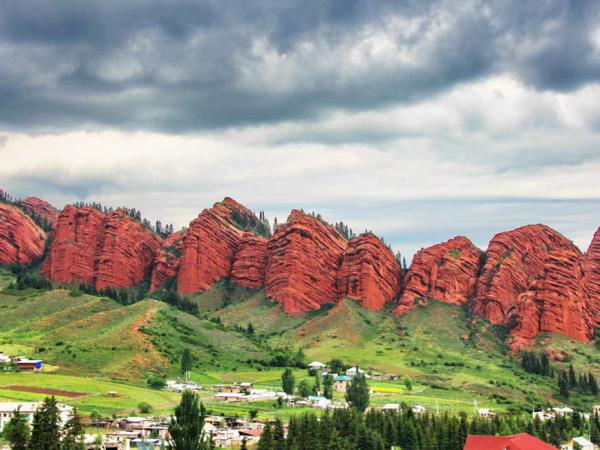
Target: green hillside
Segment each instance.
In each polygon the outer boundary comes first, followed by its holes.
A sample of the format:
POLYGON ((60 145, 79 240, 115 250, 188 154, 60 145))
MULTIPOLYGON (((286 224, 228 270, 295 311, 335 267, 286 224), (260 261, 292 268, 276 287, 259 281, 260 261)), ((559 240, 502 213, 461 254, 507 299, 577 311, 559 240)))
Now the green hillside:
MULTIPOLYGON (((398 318, 387 309, 373 313, 348 300, 301 317, 287 317, 276 303, 266 298, 264 292, 239 288, 225 281, 192 299, 200 306, 198 317, 188 314, 157 300, 148 299, 126 306, 106 298, 87 295, 75 290, 14 290, 10 285, 13 276, 0 270, 0 350, 13 355, 18 353, 45 360, 47 368, 59 379, 27 377, 27 383, 60 385, 60 376, 92 377, 108 382, 128 380, 141 389, 146 387, 145 380, 152 376, 178 376, 182 351, 190 348, 195 362, 191 378, 204 385, 237 381, 250 381, 267 388, 279 387, 281 358, 290 362, 301 348, 306 361, 340 359, 347 365, 357 365, 372 375, 373 405, 403 401, 432 408, 472 412, 475 405, 491 407, 495 411, 529 411, 534 406, 566 404, 588 410, 598 399, 574 391, 568 400, 558 395, 556 379, 527 373, 521 367, 519 354, 511 353, 505 343, 506 331, 469 314, 464 308, 431 301, 398 318), (383 381, 384 374, 395 374, 398 380, 383 381), (405 379, 412 380, 412 390, 405 386, 405 379)), ((564 353, 564 362, 552 362, 555 372, 566 369, 571 362, 578 373, 589 371, 600 377, 600 355, 595 345, 585 345, 560 336, 540 336, 537 353, 549 348, 564 353)), ((256 407, 262 414, 289 414, 270 405, 226 405, 215 403, 210 390, 205 392, 205 403, 222 412, 244 414, 256 407)), ((0 394, 6 398, 21 398, 30 394, 0 394)), ((306 371, 297 369, 297 378, 307 378, 306 371)), ((0 375, 0 386, 10 384, 2 378, 9 375, 0 375)))

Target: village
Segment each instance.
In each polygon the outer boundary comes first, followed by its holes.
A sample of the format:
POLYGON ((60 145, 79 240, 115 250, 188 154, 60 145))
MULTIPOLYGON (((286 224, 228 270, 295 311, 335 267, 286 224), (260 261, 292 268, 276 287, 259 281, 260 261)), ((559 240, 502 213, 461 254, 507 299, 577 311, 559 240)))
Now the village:
MULTIPOLYGON (((383 378, 394 380, 399 377, 394 374, 381 375, 376 372, 367 373, 358 367, 351 367, 340 373, 332 372, 327 365, 318 361, 314 361, 307 365, 309 373, 329 384, 338 395, 337 400, 333 400, 331 393, 327 394, 325 389, 314 389, 309 393, 298 390, 288 393, 281 389, 256 388, 253 382, 243 381, 202 386, 186 378, 166 380, 163 389, 174 393, 195 392, 220 404, 238 404, 262 402, 280 407, 310 409, 320 411, 349 408, 348 402, 340 399, 355 376, 383 378)), ((156 450, 167 448, 170 439, 169 426, 174 418, 170 415, 152 414, 138 414, 121 417, 84 416, 82 421, 85 427, 83 441, 87 450, 127 450, 131 449, 156 450)), ((258 443, 266 426, 274 426, 276 419, 257 418, 256 411, 250 410, 248 417, 222 414, 207 414, 204 419, 203 434, 208 436, 217 448, 250 448, 258 443)), ((558 406, 531 412, 532 420, 543 422, 577 415, 586 421, 600 414, 600 405, 595 405, 591 411, 577 411, 567 406, 558 406)), ((0 402, 0 434, 18 409, 29 425, 42 402, 12 401, 14 402, 0 402)), ((430 410, 422 405, 394 402, 370 407, 366 411, 379 410, 387 414, 409 413, 414 415, 429 414, 440 415, 440 410, 430 410)), ((43 370, 43 361, 30 359, 22 356, 12 358, 0 353, 0 364, 10 365, 22 372, 39 372, 43 370)), ((599 448, 583 436, 574 436, 560 446, 560 450, 594 450, 599 448)), ((60 422, 65 424, 73 412, 74 407, 61 402, 57 404, 60 422)), ((497 414, 489 408, 479 408, 474 401, 472 414, 481 418, 493 419, 497 414)), ((464 448, 484 448, 470 441, 464 448)), ((110 397, 118 397, 120 392, 110 391, 105 394, 110 397)), ((287 426, 284 422, 283 429, 287 435, 287 426)), ((370 388, 369 395, 373 396, 375 392, 370 388)), ((0 449, 9 447, 0 445, 0 449)))

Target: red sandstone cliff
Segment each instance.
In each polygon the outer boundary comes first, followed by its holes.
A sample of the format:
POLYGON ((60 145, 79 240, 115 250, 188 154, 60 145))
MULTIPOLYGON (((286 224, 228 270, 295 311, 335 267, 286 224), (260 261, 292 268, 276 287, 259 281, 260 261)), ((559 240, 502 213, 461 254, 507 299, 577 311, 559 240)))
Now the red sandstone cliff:
POLYGON ((20 205, 26 210, 28 214, 38 217, 53 227, 58 219, 59 212, 54 206, 47 202, 43 200, 36 197, 28 197, 21 201, 20 200, 20 205))
POLYGON ((231 198, 227 197, 222 202, 216 203, 211 209, 206 209, 195 219, 191 222, 187 233, 183 240, 183 247, 180 262, 178 282, 178 292, 188 294, 208 289, 219 280, 230 275, 234 257, 243 239, 245 228, 252 228, 259 225, 259 219, 248 209, 231 198))
POLYGON ((28 264, 39 258, 43 255, 46 242, 46 233, 35 224, 35 222, 16 206, 8 204, 0 203, 0 264, 10 264, 15 263, 28 264))
POLYGON ((291 314, 299 314, 318 309, 324 304, 333 303, 339 300, 336 279, 347 244, 346 240, 332 227, 295 209, 290 215, 286 224, 280 225, 267 245, 267 266, 265 280, 267 296, 281 304, 285 312, 291 314))
POLYGON ((96 289, 100 290, 109 287, 125 287, 138 284, 150 276, 155 255, 161 244, 161 239, 151 231, 129 216, 123 210, 117 210, 107 216, 104 225, 104 237, 101 252, 97 261, 96 289))
POLYGON ((163 242, 161 247, 157 252, 154 261, 151 282, 151 292, 154 292, 168 280, 176 277, 179 269, 179 262, 183 246, 183 240, 187 230, 182 230, 167 237, 163 242))
POLYGON ((61 213, 52 234, 52 241, 49 254, 41 269, 44 275, 53 281, 64 282, 79 281, 95 286, 98 290, 110 287, 124 287, 138 284, 150 275, 155 254, 162 241, 149 230, 120 210, 107 215, 90 207, 79 208, 69 205, 61 213))
POLYGON ((365 308, 371 310, 381 309, 387 302, 395 298, 398 293, 402 271, 392 252, 374 234, 368 233, 354 238, 348 243, 337 278, 338 295, 342 298, 347 297, 357 301, 365 308))
POLYGON ((230 280, 240 286, 254 289, 261 288, 264 284, 266 264, 267 244, 267 239, 261 236, 258 236, 250 232, 246 232, 243 237, 236 254, 232 267, 230 280))
POLYGON ((595 326, 600 326, 600 227, 596 232, 590 245, 583 259, 584 272, 590 304, 590 310, 595 326))
POLYGON ((593 337, 594 331, 589 299, 585 280, 583 263, 580 252, 576 249, 560 249, 550 253, 544 265, 543 272, 535 279, 531 283, 528 291, 522 294, 519 298, 520 303, 509 320, 509 324, 515 323, 511 333, 513 337, 513 346, 517 347, 521 344, 533 344, 533 338, 541 332, 547 332, 558 333, 583 342, 589 342, 593 337))
POLYGON ((530 283, 544 272, 545 263, 550 253, 556 250, 564 250, 577 251, 573 243, 554 230, 544 225, 528 225, 514 230, 497 234, 490 242, 486 255, 486 261, 476 286, 476 297, 471 306, 474 312, 484 317, 493 324, 505 324, 512 309, 519 306, 519 296, 529 290, 530 283))
POLYGON ((433 299, 456 305, 465 304, 474 295, 480 263, 481 253, 478 248, 474 246, 470 240, 464 237, 456 237, 448 241, 420 250, 415 256, 403 284, 403 292, 394 313, 401 314, 411 309, 419 298, 433 299))

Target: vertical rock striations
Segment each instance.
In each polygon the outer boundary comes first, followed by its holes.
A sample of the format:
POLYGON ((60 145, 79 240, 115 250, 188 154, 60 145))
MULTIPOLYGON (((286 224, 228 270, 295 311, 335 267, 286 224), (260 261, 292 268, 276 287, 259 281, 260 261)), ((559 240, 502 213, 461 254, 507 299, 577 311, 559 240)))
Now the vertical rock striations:
POLYGON ((154 261, 152 274, 150 291, 154 292, 166 283, 168 280, 176 278, 178 274, 180 257, 182 252, 184 238, 187 230, 183 230, 169 235, 163 242, 161 247, 157 252, 154 261))
POLYGON ((478 281, 476 291, 476 297, 471 306, 474 312, 484 317, 493 324, 505 324, 512 309, 519 307, 519 296, 529 290, 530 283, 544 272, 545 263, 550 253, 556 250, 565 250, 578 251, 573 243, 549 227, 542 225, 528 225, 514 230, 497 234, 490 242, 486 255, 486 261, 478 281))
POLYGON ((267 246, 267 266, 265 280, 267 296, 280 303, 286 313, 295 315, 318 309, 324 304, 333 303, 339 300, 336 278, 347 243, 337 230, 315 218, 293 209, 286 223, 278 228, 267 246))
POLYGON ((267 239, 261 236, 258 236, 250 232, 246 232, 243 236, 232 266, 230 280, 240 286, 253 289, 261 288, 264 284, 266 264, 267 244, 267 239))
POLYGON ((180 262, 178 282, 178 289, 180 293, 189 294, 205 290, 221 279, 229 276, 235 255, 243 239, 244 231, 255 229, 260 226, 260 222, 254 213, 231 198, 227 197, 221 202, 215 204, 211 209, 206 209, 195 219, 191 222, 188 230, 183 240, 182 256, 180 262))
POLYGON ((474 295, 481 258, 481 252, 469 239, 459 236, 445 242, 420 250, 414 257, 410 268, 404 280, 402 294, 394 313, 401 314, 409 310, 414 306, 417 299, 433 299, 452 304, 459 305, 466 304, 474 295))
POLYGON ((25 209, 27 213, 34 217, 38 218, 45 223, 51 228, 54 226, 58 219, 59 211, 54 206, 47 202, 36 197, 28 197, 20 201, 20 205, 25 209))
POLYGON ((38 259, 43 255, 46 243, 46 234, 33 220, 17 207, 11 204, 0 203, 0 264, 8 265, 15 263, 26 265, 38 259))
POLYGON ((395 298, 398 293, 402 271, 396 259, 392 253, 379 238, 370 233, 365 233, 353 239, 348 243, 337 278, 337 285, 340 298, 348 297, 358 302, 365 308, 371 310, 379 310, 389 301, 395 298))
POLYGON ((595 326, 600 328, 600 227, 596 232, 590 245, 586 253, 583 258, 584 271, 590 305, 590 312, 595 326))

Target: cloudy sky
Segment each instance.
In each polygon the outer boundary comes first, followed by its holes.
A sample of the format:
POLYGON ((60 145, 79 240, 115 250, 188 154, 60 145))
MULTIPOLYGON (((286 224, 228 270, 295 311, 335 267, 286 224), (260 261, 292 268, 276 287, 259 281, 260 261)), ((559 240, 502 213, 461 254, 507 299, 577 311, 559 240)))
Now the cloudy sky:
POLYGON ((596 0, 401 1, 355 0, 161 0, 105 0, 78 2, 67 0, 4 0, 0 5, 0 187, 18 196, 39 195, 60 206, 79 199, 140 208, 151 221, 158 218, 182 227, 201 210, 227 195, 282 221, 293 207, 319 212, 330 221, 343 220, 356 230, 371 229, 405 254, 462 233, 484 248, 494 233, 539 221, 555 227, 585 249, 600 222, 600 3, 596 0))

